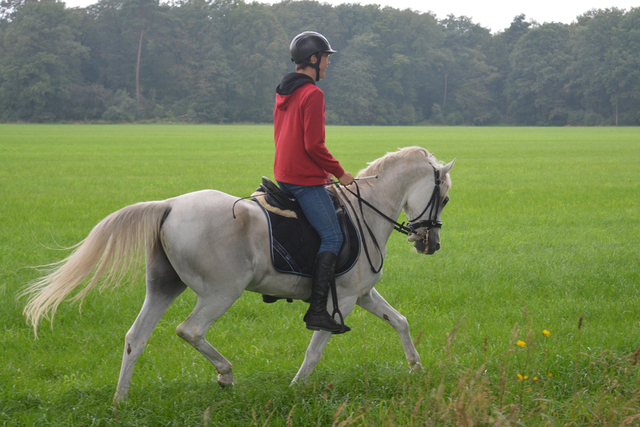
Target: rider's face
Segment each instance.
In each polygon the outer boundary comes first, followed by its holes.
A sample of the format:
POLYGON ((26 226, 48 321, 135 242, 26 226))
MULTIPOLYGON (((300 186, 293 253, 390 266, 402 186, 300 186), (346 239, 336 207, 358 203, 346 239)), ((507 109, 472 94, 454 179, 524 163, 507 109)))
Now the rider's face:
POLYGON ((327 68, 330 63, 329 54, 323 54, 321 58, 320 67, 319 65, 320 71, 319 75, 320 79, 322 79, 326 77, 326 72, 327 68))

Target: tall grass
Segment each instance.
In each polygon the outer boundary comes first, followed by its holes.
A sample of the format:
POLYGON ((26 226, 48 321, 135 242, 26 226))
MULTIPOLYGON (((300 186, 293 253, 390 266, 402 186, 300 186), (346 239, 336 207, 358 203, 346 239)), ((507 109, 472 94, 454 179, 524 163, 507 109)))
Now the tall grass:
POLYGON ((28 267, 58 261, 68 253, 56 249, 76 244, 102 218, 121 207, 144 200, 157 200, 204 188, 214 188, 240 196, 250 195, 262 175, 271 175, 273 151, 270 126, 121 126, 1 125, 0 130, 0 297, 0 425, 273 425, 637 425, 640 421, 637 363, 640 343, 638 216, 640 205, 640 130, 633 128, 400 128, 329 127, 327 133, 329 148, 352 173, 389 151, 408 145, 422 145, 443 161, 458 159, 452 173, 451 200, 443 216, 442 249, 431 258, 416 254, 401 235, 392 236, 379 291, 409 319, 425 371, 409 373, 397 335, 387 325, 357 308, 349 318, 352 333, 332 338, 307 387, 289 387, 311 336, 303 325, 304 303, 263 305, 259 295, 246 294, 212 327, 207 339, 234 364, 236 384, 231 390, 217 387, 214 370, 199 353, 175 336, 175 328, 192 310, 196 297, 188 291, 175 302, 154 332, 136 366, 129 400, 113 408, 111 401, 117 380, 124 337, 144 299, 144 285, 88 295, 80 313, 76 304, 61 304, 52 330, 45 324, 36 340, 21 314, 25 301, 16 299, 17 292, 40 273, 28 267))

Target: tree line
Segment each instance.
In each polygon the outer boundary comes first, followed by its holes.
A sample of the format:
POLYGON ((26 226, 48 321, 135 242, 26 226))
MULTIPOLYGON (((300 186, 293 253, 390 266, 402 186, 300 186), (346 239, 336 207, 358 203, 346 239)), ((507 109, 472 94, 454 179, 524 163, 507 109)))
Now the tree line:
POLYGON ((332 57, 327 78, 318 84, 325 91, 327 123, 349 125, 411 125, 422 124, 471 125, 640 125, 640 8, 587 11, 571 24, 529 22, 524 15, 516 16, 508 28, 495 34, 464 16, 450 16, 440 20, 430 14, 373 5, 346 4, 334 6, 314 1, 285 1, 272 5, 234 0, 176 0, 168 4, 153 0, 104 0, 85 8, 70 8, 54 0, 0 0, 0 122, 104 121, 108 122, 169 121, 204 123, 267 123, 271 121, 276 87, 283 75, 293 69, 288 50, 290 40, 303 29, 322 32, 339 53, 332 57))

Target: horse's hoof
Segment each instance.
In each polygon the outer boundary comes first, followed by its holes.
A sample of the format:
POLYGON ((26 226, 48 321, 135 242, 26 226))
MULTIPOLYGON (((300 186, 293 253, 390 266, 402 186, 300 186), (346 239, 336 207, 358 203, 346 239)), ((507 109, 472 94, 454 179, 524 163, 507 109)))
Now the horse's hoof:
POLYGON ((219 374, 217 379, 218 383, 222 389, 223 388, 232 387, 234 384, 233 380, 233 376, 232 372, 227 374, 219 374))
POLYGON ((117 404, 127 399, 127 392, 125 392, 121 394, 120 392, 116 392, 114 396, 113 401, 114 406, 117 406, 117 404))
POLYGON ((424 368, 420 362, 418 362, 410 366, 410 369, 411 373, 423 373, 425 372, 424 368))
POLYGON ((307 377, 301 377, 297 376, 290 382, 290 387, 305 387, 309 384, 308 380, 310 379, 307 377))

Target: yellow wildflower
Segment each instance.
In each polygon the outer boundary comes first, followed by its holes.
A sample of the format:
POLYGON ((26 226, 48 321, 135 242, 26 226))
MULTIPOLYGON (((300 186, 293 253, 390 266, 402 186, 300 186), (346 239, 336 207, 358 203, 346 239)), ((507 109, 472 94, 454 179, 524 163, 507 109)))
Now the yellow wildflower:
POLYGON ((519 340, 515 343, 519 346, 523 348, 526 347, 526 342, 522 341, 523 340, 519 340))
POLYGON ((547 337, 548 337, 552 334, 547 330, 546 329, 541 332, 547 337))
POLYGON ((525 378, 519 373, 517 373, 517 378, 518 376, 519 381, 521 381, 525 378))
POLYGON ((536 382, 534 381, 538 381, 538 377, 536 376, 534 376, 532 380, 532 381, 536 382))

